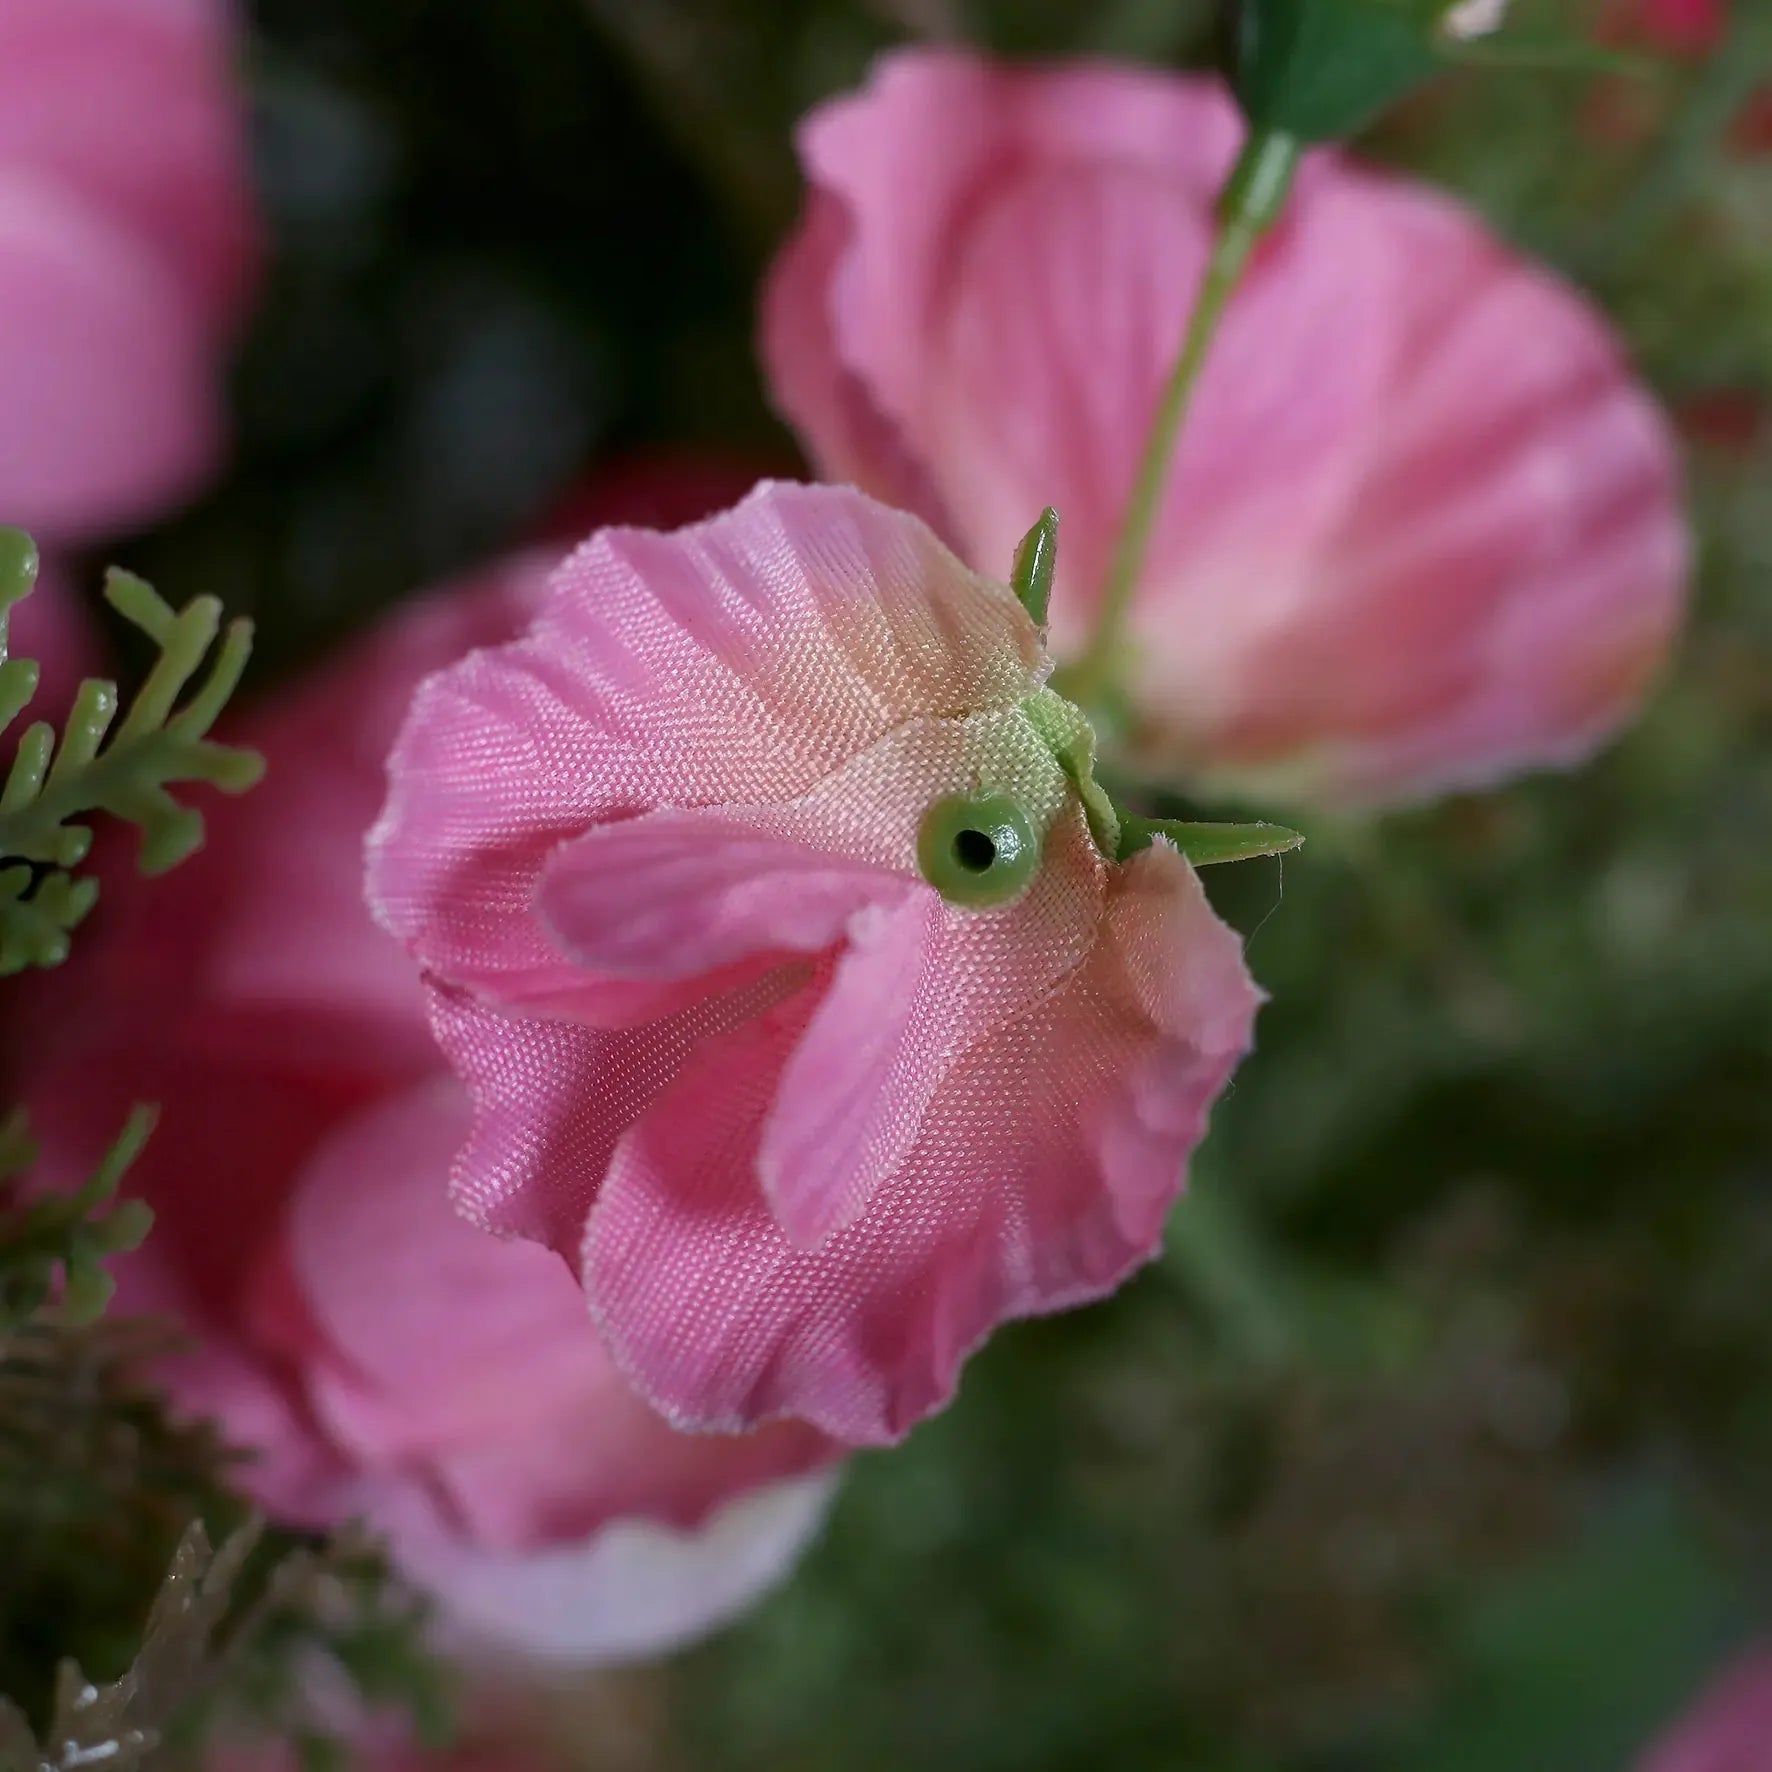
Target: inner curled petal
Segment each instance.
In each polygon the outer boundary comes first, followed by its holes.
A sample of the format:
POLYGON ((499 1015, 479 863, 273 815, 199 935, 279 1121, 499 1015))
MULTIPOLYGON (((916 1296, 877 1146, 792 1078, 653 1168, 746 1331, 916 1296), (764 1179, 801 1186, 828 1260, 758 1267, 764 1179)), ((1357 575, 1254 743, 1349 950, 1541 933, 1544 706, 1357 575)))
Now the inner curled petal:
POLYGON ((840 940, 851 915, 876 899, 900 897, 910 884, 860 861, 775 835, 740 816, 668 809, 597 828, 561 846, 544 870, 535 901, 538 914, 563 952, 590 972, 612 979, 691 979, 760 953, 816 953, 840 940))

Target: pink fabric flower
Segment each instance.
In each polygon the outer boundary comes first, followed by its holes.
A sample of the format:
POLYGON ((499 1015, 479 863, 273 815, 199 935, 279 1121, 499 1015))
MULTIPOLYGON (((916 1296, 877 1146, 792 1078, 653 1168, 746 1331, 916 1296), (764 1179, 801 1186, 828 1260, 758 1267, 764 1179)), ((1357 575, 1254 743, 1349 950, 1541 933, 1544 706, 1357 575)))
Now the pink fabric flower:
POLYGON ((399 614, 354 655, 233 735, 267 753, 268 777, 249 797, 210 805, 208 847, 165 882, 117 881, 76 946, 25 1091, 55 1181, 83 1174, 133 1098, 160 1102, 162 1123, 129 1181, 158 1214, 144 1249, 118 1264, 120 1309, 172 1311, 200 1340, 162 1373, 175 1399, 257 1453, 246 1480, 277 1518, 321 1526, 360 1511, 387 1533, 409 1574, 439 1594, 452 1633, 545 1655, 599 1659, 658 1648, 726 1617, 782 1573, 821 1519, 833 1446, 792 1423, 739 1439, 679 1436, 630 1392, 601 1348, 569 1269, 543 1248, 491 1239, 456 1218, 446 1198, 449 1163, 467 1131, 468 1104, 429 1035, 419 981, 399 948, 375 928, 361 900, 362 840, 384 790, 382 760, 414 686, 425 673, 512 633, 540 595, 546 565, 533 557, 399 614))
POLYGON ((1703 1693, 1693 1710, 1649 1751, 1638 1772, 1772 1772, 1772 1644, 1762 1644, 1741 1657, 1703 1693))
MULTIPOLYGON (((1583 756, 1633 709, 1679 618, 1687 554, 1668 433, 1601 321, 1573 291, 1508 252, 1446 197, 1322 153, 1304 164, 1290 209, 1235 297, 1200 385, 1135 601, 1125 675, 1135 762, 1215 787, 1340 802, 1398 801, 1583 756)), ((849 480, 923 513, 972 565, 994 567, 1047 502, 1064 518, 1052 640, 1061 658, 1080 647, 1098 599, 1135 466, 1207 254, 1213 199, 1237 150, 1241 127, 1227 97, 1209 81, 1110 68, 1008 69, 959 52, 891 56, 865 91, 815 111, 799 138, 812 193, 764 292, 763 351, 777 400, 826 477, 849 480)))
POLYGON ((241 112, 233 79, 234 36, 230 10, 219 0, 10 0, 0 11, 0 520, 32 528, 41 540, 68 539, 147 517, 188 493, 213 466, 220 444, 218 358, 244 305, 255 257, 241 112))
POLYGON ((607 529, 567 561, 523 640, 475 655, 423 686, 391 761, 391 800, 371 844, 371 897, 429 973, 434 1027, 475 1098, 475 1126, 454 1172, 459 1205, 491 1230, 543 1240, 574 1259, 613 1357, 641 1391, 680 1424, 719 1432, 790 1414, 852 1443, 893 1441, 951 1395, 962 1360, 997 1322, 1101 1297, 1153 1253, 1210 1105, 1248 1043, 1256 1000, 1235 935, 1213 915, 1190 866, 1164 841, 1117 866, 1103 858, 1052 734, 1071 714, 1041 686, 1048 667, 1035 626, 1005 588, 969 573, 920 522, 846 489, 767 485, 723 517, 673 534, 607 529), (1018 896, 987 910, 951 903, 921 877, 918 840, 931 804, 950 796, 1006 796, 1021 807, 1032 876, 1018 896))

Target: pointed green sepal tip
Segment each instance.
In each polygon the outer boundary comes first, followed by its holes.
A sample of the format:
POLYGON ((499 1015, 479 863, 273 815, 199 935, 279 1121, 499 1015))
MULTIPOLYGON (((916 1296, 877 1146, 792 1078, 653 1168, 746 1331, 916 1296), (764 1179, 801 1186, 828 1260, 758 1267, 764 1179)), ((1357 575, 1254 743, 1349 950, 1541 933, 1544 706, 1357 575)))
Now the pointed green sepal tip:
POLYGON ((1159 836, 1170 840, 1195 867, 1226 863, 1285 853, 1301 846, 1305 839, 1302 834, 1274 823, 1260 822, 1240 824, 1145 819, 1122 812, 1117 860, 1123 862, 1147 847, 1159 836))
POLYGON ((0 614, 26 596, 33 590, 39 569, 38 551, 31 537, 22 530, 0 526, 0 614))
POLYGON ((1048 506, 1017 547, 1011 574, 1011 588, 1034 622, 1043 628, 1046 623, 1056 563, 1059 518, 1055 507, 1048 506))

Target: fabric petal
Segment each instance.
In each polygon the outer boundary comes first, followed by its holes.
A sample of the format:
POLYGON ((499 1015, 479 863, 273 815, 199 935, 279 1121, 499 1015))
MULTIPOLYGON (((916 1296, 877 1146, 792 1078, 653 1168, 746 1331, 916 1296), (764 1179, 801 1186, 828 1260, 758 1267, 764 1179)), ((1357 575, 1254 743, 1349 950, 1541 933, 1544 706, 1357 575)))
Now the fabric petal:
POLYGON ((812 1253, 792 1247, 756 1182, 756 1154, 771 1092, 759 1073, 786 1064, 804 1024, 782 1015, 735 1035, 709 1041, 620 1144, 586 1228, 582 1274, 612 1353, 636 1385, 680 1425, 726 1431, 788 1412, 851 1444, 890 1443, 951 1396, 963 1358, 997 1322, 1099 1298, 1156 1249, 1164 1215, 1182 1185, 1184 1159, 1203 1131, 1207 1110, 1248 1043, 1257 1000, 1235 934, 1214 916, 1191 869, 1167 844, 1156 844, 1115 874, 1099 940, 1065 982, 963 1058, 944 1079, 905 1161, 858 1218, 812 1253))
POLYGON ((530 635, 512 646, 478 654, 421 689, 392 760, 390 799, 371 841, 370 890, 380 918, 430 969, 461 987, 515 1002, 564 990, 559 954, 530 911, 537 880, 555 848, 593 826, 663 805, 694 807, 778 800, 801 794, 917 712, 1013 707, 1036 687, 1045 666, 1034 627, 1004 588, 967 573, 922 524, 842 488, 765 485, 731 513, 669 535, 604 530, 562 567, 530 635))
MULTIPOLYGON (((1573 291, 1499 245, 1470 213, 1441 196, 1322 151, 1305 157, 1283 219, 1260 246, 1223 320, 1180 443, 1127 627, 1129 727, 1121 743, 1141 772, 1257 799, 1400 803, 1584 757, 1633 711, 1677 629, 1690 573, 1674 446, 1654 402, 1632 377, 1602 317, 1573 291)), ((1081 645, 1103 585, 1139 449, 1200 280, 1218 191, 1241 129, 1217 84, 1124 68, 1008 69, 961 50, 889 56, 863 91, 820 107, 799 136, 812 195, 767 289, 763 342, 776 399, 822 468, 919 509, 974 564, 1002 560, 1046 502, 1064 513, 1051 642, 1062 659, 1081 645)))
POLYGON ((698 996, 674 1014, 624 1027, 592 1027, 562 1019, 503 1015, 454 990, 433 986, 429 994, 432 1027, 445 1053, 467 1084, 475 1109, 473 1130, 457 1156, 451 1178, 452 1198, 469 1221, 503 1235, 535 1238, 563 1252, 575 1252, 585 1215, 598 1193, 611 1154, 629 1125, 674 1078, 702 1042, 740 1028, 798 994, 815 990, 816 968, 806 963, 774 970, 721 994, 698 996))
POLYGON ((909 1147, 944 1059, 940 1046, 910 1040, 927 969, 941 966, 933 931, 941 916, 939 899, 924 891, 889 909, 875 909, 854 919, 847 949, 805 1034, 784 1066, 761 1137, 757 1163, 763 1191, 785 1235, 797 1248, 815 1249, 860 1212, 909 1147))
MULTIPOLYGON (((1106 873, 1063 772, 1021 710, 956 719, 911 721, 794 801, 703 816, 709 829, 767 839, 801 870, 852 870, 877 908, 886 909, 909 894, 929 907, 924 954, 903 976, 904 1003, 881 1010, 902 1029, 880 1079, 891 1091, 877 1120, 864 1115, 851 1127, 856 1167, 810 1217, 851 1211, 909 1138, 940 1079, 966 1049, 1052 987, 1087 952, 1100 911, 1106 873), (917 831, 931 798, 977 789, 981 782, 1015 796, 1045 840, 1044 862, 1023 898, 988 914, 943 906, 916 874, 917 831)), ((597 942, 626 939, 604 895, 627 890, 619 874, 592 870, 594 892, 558 936, 572 972, 555 996, 522 999, 523 1017, 479 1012, 463 992, 439 991, 437 1028, 482 1110, 456 1171, 457 1196, 477 1221, 544 1238, 575 1260, 583 1221, 617 1137, 691 1055, 695 1041, 735 1028, 797 990, 822 1000, 832 965, 847 963, 840 945, 781 967, 778 953, 673 985, 651 1026, 610 1017, 597 942)), ((779 935, 778 876, 750 891, 741 872, 734 888, 743 916, 703 910, 676 920, 695 960, 719 962, 779 935)), ((847 1070, 857 1055, 828 1051, 830 1037, 813 1028, 800 1063, 806 1076, 827 1063, 847 1070)), ((813 1180, 782 1165, 771 1178, 790 1217, 803 1208, 786 1203, 813 1180)), ((806 938, 824 944, 854 935, 831 919, 807 918, 806 938)), ((846 1040, 853 976, 824 1020, 846 1040)), ((590 856, 643 816, 581 839, 590 856)), ((780 1132, 789 1138, 806 1097, 785 1108, 780 1132)), ((686 815, 668 814, 656 830, 687 832, 686 815)), ((657 963, 673 967, 668 930, 657 963)), ((728 880, 712 862, 707 873, 718 887, 728 880)))
POLYGON ((876 899, 901 895, 906 886, 870 866, 775 835, 758 822, 715 811, 683 813, 669 809, 598 827, 562 847, 542 870, 535 910, 569 960, 602 977, 620 979, 690 979, 759 954, 814 953, 837 942, 855 912, 876 899))
POLYGON ((302 1358, 315 1406, 356 1467, 431 1482, 446 1496, 472 1542, 510 1551, 557 1545, 630 1514, 690 1527, 738 1491, 832 1460, 834 1448, 812 1431, 787 1423, 741 1438, 677 1435, 623 1384, 601 1347, 566 1263, 538 1245, 496 1239, 462 1222, 449 1206, 445 1177, 470 1113, 459 1084, 445 1076, 420 1085, 346 1124, 307 1164, 290 1207, 288 1259, 320 1339, 302 1358))
POLYGON ((640 1521, 619 1521, 577 1545, 517 1557, 467 1547, 418 1523, 393 1526, 393 1544, 402 1566, 440 1603, 443 1644, 480 1659, 490 1652, 576 1665, 605 1665, 662 1654, 709 1632, 741 1613, 786 1577, 824 1523, 836 1479, 821 1473, 777 1484, 730 1502, 693 1532, 640 1521))

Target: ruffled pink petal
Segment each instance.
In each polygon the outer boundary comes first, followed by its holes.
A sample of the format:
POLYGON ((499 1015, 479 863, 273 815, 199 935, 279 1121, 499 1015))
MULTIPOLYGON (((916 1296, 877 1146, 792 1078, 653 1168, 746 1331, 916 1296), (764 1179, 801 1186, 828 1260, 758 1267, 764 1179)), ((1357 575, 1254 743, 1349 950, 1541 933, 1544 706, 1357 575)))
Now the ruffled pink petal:
POLYGON ((781 967, 718 994, 700 993, 673 1014, 627 1026, 592 1026, 563 1018, 501 1015, 459 991, 433 986, 430 1007, 435 1037, 468 1087, 476 1111, 472 1132, 457 1157, 451 1176, 451 1194, 468 1220, 502 1235, 535 1238, 563 1252, 574 1251, 613 1150, 628 1126, 675 1077, 701 1042, 745 1025, 786 999, 811 990, 818 975, 810 964, 781 967))
POLYGON ((1100 912, 1104 870, 1061 769, 1019 710, 956 720, 911 720, 792 801, 706 814, 659 813, 600 828, 562 850, 554 864, 579 898, 557 906, 545 873, 537 907, 570 968, 570 981, 550 997, 524 996, 525 1013, 626 1035, 579 1042, 569 1031, 512 1030, 497 1016, 468 1015, 444 1041, 486 1109, 456 1175, 470 1214, 511 1229, 546 1224, 555 1246, 571 1256, 614 1139, 683 1061, 675 1030, 715 1033, 813 981, 807 966, 771 981, 763 968, 787 956, 798 938, 820 949, 857 939, 856 917, 868 902, 884 910, 910 893, 926 910, 922 953, 891 944, 896 960, 832 953, 841 970, 818 1009, 771 1136, 803 1150, 821 1140, 801 1136, 835 1100, 823 1094, 811 1119, 798 1078, 856 1076, 858 1021, 872 1021, 882 1097, 871 1109, 854 1093, 843 1139, 824 1148, 804 1173, 774 1150, 762 1161, 766 1181, 796 1236, 816 1242, 893 1168, 935 1087, 964 1051, 1052 986, 1087 951, 1100 912), (917 829, 932 798, 975 790, 984 770, 996 790, 1014 792, 1038 828, 1051 822, 1043 865, 1022 899, 987 916, 943 907, 916 872, 917 829), (654 1031, 610 1015, 604 974, 633 966, 632 917, 651 931, 653 907, 670 901, 648 874, 597 861, 622 854, 626 831, 648 850, 664 839, 690 909, 657 928, 648 965, 724 967, 665 985, 654 1031), (819 897, 798 919, 782 915, 810 880, 819 897), (698 829, 705 841, 705 879, 687 836, 698 829), (534 1138, 532 1125, 572 1127, 571 1136, 534 1138))
POLYGON ((541 870, 560 843, 596 825, 666 804, 685 808, 777 800, 800 794, 918 712, 1012 707, 1036 687, 1043 663, 1035 628, 1003 588, 965 572, 922 524, 842 488, 767 485, 726 515, 670 535, 610 529, 595 537, 559 571, 546 606, 523 642, 474 656, 422 689, 393 758, 390 800, 371 842, 370 889, 381 920, 430 968, 459 986, 514 1002, 567 994, 574 976, 529 910, 541 870))
MULTIPOLYGON (((1063 652, 1080 644, 1092 618, 1150 422, 1205 264, 1211 211, 1185 181, 1118 164, 1089 168, 1062 163, 1031 170, 980 207, 955 251, 953 287, 929 334, 929 383, 914 443, 960 523, 965 557, 993 558, 1025 529, 1040 486, 1061 511, 1065 532, 1053 602, 1054 645, 1063 652)), ((1381 327, 1348 323, 1357 303, 1381 299, 1392 275, 1376 233, 1332 197, 1302 208, 1279 245, 1258 258, 1223 325, 1194 399, 1152 545, 1152 574, 1181 554, 1192 560, 1223 547, 1276 570, 1315 544, 1337 512, 1357 464, 1341 451, 1349 429, 1373 413, 1382 394, 1386 344, 1381 327), (1315 267, 1320 287, 1302 303, 1276 268, 1278 252, 1315 267)))
POLYGON ((772 1485, 730 1502, 692 1532, 635 1520, 615 1523, 579 1544, 517 1556, 469 1547, 418 1518, 392 1522, 395 1553, 403 1568, 435 1596, 443 1645, 481 1660, 489 1652, 577 1665, 601 1665, 663 1654, 730 1621, 784 1579, 822 1527, 834 1485, 831 1475, 814 1475, 772 1485))
POLYGON ((1214 917, 1189 867, 1161 844, 1117 873, 1099 940, 1064 984, 966 1055, 941 1084, 906 1160, 860 1216, 812 1253, 793 1247, 758 1187, 755 1161, 773 1084, 805 1030, 805 1008, 789 1005, 741 1032, 709 1040, 619 1145, 586 1230, 582 1269, 593 1309, 620 1364, 654 1403, 681 1424, 718 1431, 789 1412, 852 1444, 891 1442, 951 1395, 961 1360, 996 1323, 1100 1297, 1153 1251, 1210 1104, 1248 1043, 1256 1000, 1235 935, 1214 917))
MULTIPOLYGON (((765 1194, 790 1241, 809 1250, 854 1218, 908 1154, 932 1097, 967 1050, 1019 1017, 1087 954, 1101 912, 1104 868, 1079 812, 1071 806, 1047 834, 1042 868, 1022 900, 989 916, 952 909, 926 888, 900 907, 867 912, 853 922, 839 967, 779 1081, 759 1147, 758 1168, 765 1194)), ((953 742, 957 733, 915 729, 832 780, 847 789, 830 797, 848 810, 838 825, 883 822, 909 850, 924 803, 942 792, 965 788, 964 766, 944 769, 937 737, 953 742)), ((1030 783, 1022 803, 1045 812, 1030 783)), ((840 829, 826 841, 856 840, 840 829)))
POLYGON ((900 896, 906 885, 849 857, 820 852, 730 813, 664 810, 596 828, 560 848, 542 872, 536 895, 536 912, 570 961, 608 979, 691 979, 759 954, 785 956, 817 952, 838 941, 855 912, 875 900, 900 896))
POLYGON ((290 1268, 321 1342, 302 1357, 315 1406, 355 1467, 435 1484, 474 1543, 508 1551, 574 1541, 627 1514, 689 1526, 740 1491, 829 1461, 835 1449, 809 1429, 786 1423, 743 1438, 677 1436, 625 1386, 601 1349, 578 1286, 562 1260, 534 1244, 498 1240, 468 1226, 449 1209, 446 1182, 450 1161, 466 1130, 468 1104, 455 1080, 439 1077, 347 1123, 307 1164, 290 1207, 290 1268))
POLYGON ((5 442, 0 448, 0 507, 8 521, 31 530, 41 542, 62 540, 143 517, 184 496, 207 474, 220 448, 218 398, 201 321, 162 264, 131 234, 57 187, 28 173, 0 167, 0 412, 5 414, 5 442))
POLYGON ((804 217, 770 271, 761 307, 761 351, 769 367, 777 405, 798 425, 809 455, 825 479, 860 484, 888 504, 920 514, 945 538, 957 533, 937 491, 861 374, 845 363, 836 338, 829 298, 831 281, 856 231, 846 208, 824 192, 809 192, 804 217))
POLYGON ((1219 780, 1251 789, 1371 802, 1484 783, 1520 767, 1578 760, 1630 712, 1678 625, 1687 565, 1675 463, 1664 420, 1624 371, 1607 335, 1561 285, 1502 254, 1446 202, 1373 180, 1362 191, 1348 173, 1348 201, 1360 200, 1398 265, 1414 267, 1394 315, 1384 423, 1362 419, 1360 468, 1330 527, 1261 582, 1252 549, 1208 535, 1172 556, 1145 597, 1138 685, 1148 757, 1186 756, 1219 780))
POLYGON ((845 953, 802 1039, 783 1067, 760 1138, 757 1165, 763 1192, 786 1238, 799 1249, 813 1250, 856 1217, 904 1157, 945 1063, 941 1044, 912 1039, 920 1006, 958 981, 945 975, 936 930, 942 915, 939 898, 926 890, 889 907, 874 907, 853 920, 845 953))
MULTIPOLYGON (((969 55, 920 49, 886 57, 863 94, 823 107, 801 127, 800 150, 812 184, 837 202, 813 196, 803 228, 765 290, 763 347, 771 378, 790 418, 805 430, 827 471, 847 472, 889 497, 906 489, 874 474, 876 439, 907 439, 915 460, 925 403, 934 392, 927 320, 950 283, 953 232, 1031 161, 1105 153, 1132 168, 1196 178, 1207 197, 1236 152, 1235 116, 1223 94, 1197 85, 1180 105, 1161 77, 1065 70, 1030 78, 969 55), (822 319, 814 317, 813 279, 827 279, 822 319), (859 404, 865 395, 878 411, 870 419, 859 404)), ((1040 269, 1038 251, 1015 246, 1012 260, 1022 275, 1040 269)))

